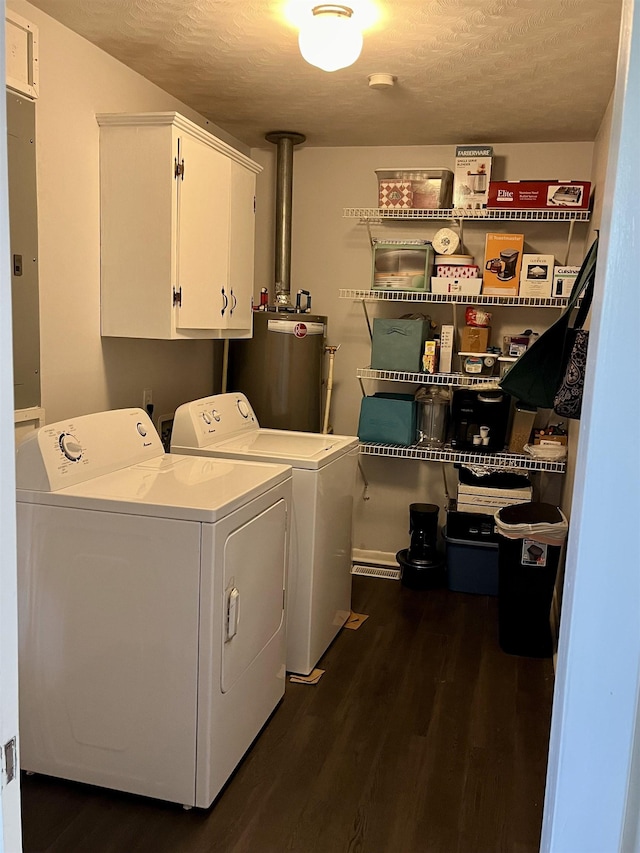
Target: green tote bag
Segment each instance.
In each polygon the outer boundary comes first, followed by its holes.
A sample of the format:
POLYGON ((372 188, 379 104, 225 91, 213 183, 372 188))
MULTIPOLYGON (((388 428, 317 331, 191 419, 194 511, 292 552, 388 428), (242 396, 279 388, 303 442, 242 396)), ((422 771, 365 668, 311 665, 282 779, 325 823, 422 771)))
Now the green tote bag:
POLYGON ((575 320, 575 327, 581 328, 587 316, 593 295, 598 239, 595 239, 581 267, 565 309, 559 318, 518 359, 499 383, 503 390, 527 405, 543 408, 553 408, 555 395, 562 383, 574 336, 570 333, 572 314, 582 294, 584 295, 575 320))

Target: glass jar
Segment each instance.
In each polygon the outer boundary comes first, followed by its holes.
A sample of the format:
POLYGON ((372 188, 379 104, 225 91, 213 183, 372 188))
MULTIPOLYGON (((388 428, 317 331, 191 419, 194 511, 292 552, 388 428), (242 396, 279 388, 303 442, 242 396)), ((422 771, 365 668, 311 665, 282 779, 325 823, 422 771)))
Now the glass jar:
POLYGON ((418 434, 420 446, 437 448, 442 447, 446 439, 449 418, 450 392, 445 389, 422 387, 416 393, 415 398, 419 405, 419 421, 418 434))

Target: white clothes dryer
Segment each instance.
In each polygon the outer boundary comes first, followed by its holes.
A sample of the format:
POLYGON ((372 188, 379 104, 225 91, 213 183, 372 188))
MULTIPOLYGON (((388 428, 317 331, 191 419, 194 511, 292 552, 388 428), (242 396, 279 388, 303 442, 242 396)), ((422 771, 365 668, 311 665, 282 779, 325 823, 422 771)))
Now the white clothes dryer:
POLYGON ((239 392, 211 396, 185 404, 176 411, 172 428, 171 452, 287 464, 293 466, 293 515, 292 546, 287 597, 287 670, 296 673, 309 674, 349 616, 351 605, 351 559, 353 496, 358 449, 358 437, 261 428, 246 396, 239 392))
POLYGON ((209 807, 283 696, 285 681, 285 591, 292 475, 290 467, 166 454, 151 421, 141 409, 126 409, 84 416, 39 428, 17 450, 17 495, 21 765, 27 770, 199 807, 209 807))

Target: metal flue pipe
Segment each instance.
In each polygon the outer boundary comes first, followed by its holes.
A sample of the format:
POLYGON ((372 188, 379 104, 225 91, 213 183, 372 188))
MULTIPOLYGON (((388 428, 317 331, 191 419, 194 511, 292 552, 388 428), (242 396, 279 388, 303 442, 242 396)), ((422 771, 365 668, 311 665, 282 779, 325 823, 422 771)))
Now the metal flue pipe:
POLYGON ((293 161, 293 146, 304 142, 306 138, 303 134, 285 131, 277 131, 266 134, 265 139, 277 146, 275 221, 275 309, 291 307, 291 233, 292 211, 293 161))

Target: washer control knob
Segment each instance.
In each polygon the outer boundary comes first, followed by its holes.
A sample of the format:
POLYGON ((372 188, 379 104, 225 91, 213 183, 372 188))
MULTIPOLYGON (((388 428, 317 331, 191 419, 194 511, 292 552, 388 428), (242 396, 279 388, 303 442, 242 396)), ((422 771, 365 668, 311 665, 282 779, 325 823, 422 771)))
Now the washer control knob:
POLYGON ((207 412, 203 412, 202 414, 202 418, 206 424, 210 425, 211 423, 211 417, 209 413, 207 412))
POLYGON ((137 425, 137 430, 139 434, 141 437, 145 437, 147 435, 147 431, 144 425, 140 422, 138 422, 137 425))
POLYGON ((250 413, 250 409, 245 401, 240 398, 237 402, 237 407, 240 414, 244 419, 248 418, 250 413))
POLYGON ((82 455, 82 448, 73 435, 66 433, 62 433, 59 439, 59 444, 62 451, 66 458, 74 462, 79 461, 82 455))
POLYGON ((211 413, 213 420, 220 423, 221 417, 220 413, 217 410, 213 409, 211 413))

